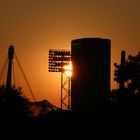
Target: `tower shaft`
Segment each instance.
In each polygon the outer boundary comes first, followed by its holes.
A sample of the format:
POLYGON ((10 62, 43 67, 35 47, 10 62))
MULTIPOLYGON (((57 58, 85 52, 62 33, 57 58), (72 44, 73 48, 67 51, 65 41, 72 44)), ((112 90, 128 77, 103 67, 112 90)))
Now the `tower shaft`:
POLYGON ((14 52, 14 46, 10 45, 8 51, 8 61, 9 59, 8 64, 8 70, 7 75, 6 88, 8 91, 11 87, 12 73, 12 63, 14 52))

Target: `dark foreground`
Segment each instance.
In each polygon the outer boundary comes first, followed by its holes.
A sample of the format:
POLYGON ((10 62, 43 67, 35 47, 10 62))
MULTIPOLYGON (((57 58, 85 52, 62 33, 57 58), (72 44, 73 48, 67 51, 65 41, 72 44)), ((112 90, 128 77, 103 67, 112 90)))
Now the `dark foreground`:
POLYGON ((1 126, 1 137, 4 133, 5 140, 10 135, 11 137, 24 138, 22 137, 28 138, 29 136, 33 138, 38 137, 42 138, 47 139, 48 137, 52 138, 54 137, 64 139, 75 137, 79 137, 80 138, 84 137, 97 138, 102 138, 104 139, 109 138, 114 139, 114 138, 131 137, 134 139, 135 137, 139 138, 140 132, 140 115, 139 110, 115 110, 108 109, 104 110, 100 110, 93 112, 88 112, 76 113, 72 112, 56 111, 52 112, 47 115, 38 117, 32 117, 13 115, 12 113, 7 116, 1 115, 0 122, 1 126))

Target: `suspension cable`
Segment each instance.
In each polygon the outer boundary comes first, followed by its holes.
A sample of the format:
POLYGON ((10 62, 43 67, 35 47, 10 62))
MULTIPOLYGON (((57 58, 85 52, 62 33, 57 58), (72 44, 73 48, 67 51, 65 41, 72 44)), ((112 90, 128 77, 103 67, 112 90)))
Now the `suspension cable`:
POLYGON ((6 71, 8 60, 8 56, 6 56, 5 60, 0 73, 0 82, 2 82, 2 78, 4 77, 4 79, 3 79, 5 83, 6 71))
POLYGON ((16 86, 16 82, 15 75, 14 62, 13 63, 13 81, 15 88, 16 86))
POLYGON ((15 58, 20 69, 26 83, 32 96, 34 101, 36 102, 36 100, 31 88, 29 83, 24 72, 22 67, 17 57, 16 52, 15 54, 15 58))

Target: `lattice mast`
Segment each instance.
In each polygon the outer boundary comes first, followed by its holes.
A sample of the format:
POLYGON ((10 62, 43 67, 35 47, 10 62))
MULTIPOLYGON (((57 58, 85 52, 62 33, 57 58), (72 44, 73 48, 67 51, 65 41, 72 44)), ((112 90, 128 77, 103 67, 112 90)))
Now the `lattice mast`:
POLYGON ((71 55, 70 51, 60 50, 54 50, 50 49, 49 52, 49 72, 61 72, 61 90, 60 105, 61 109, 63 109, 70 110, 71 108, 71 77, 66 75, 65 72, 64 66, 70 65, 69 64, 71 61, 71 55))

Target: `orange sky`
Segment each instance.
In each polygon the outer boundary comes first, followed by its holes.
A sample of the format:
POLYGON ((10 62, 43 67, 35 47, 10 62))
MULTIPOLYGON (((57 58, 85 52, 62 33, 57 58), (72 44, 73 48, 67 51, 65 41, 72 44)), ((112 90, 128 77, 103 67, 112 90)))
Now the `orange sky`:
MULTIPOLYGON (((112 79, 113 79, 113 62, 119 62, 120 57, 120 53, 122 49, 126 50, 126 54, 135 54, 138 52, 140 45, 139 36, 140 38, 140 1, 136 0, 0 0, 0 70, 4 62, 4 59, 7 53, 8 48, 11 44, 15 46, 15 50, 18 57, 26 75, 35 96, 37 100, 47 99, 54 104, 58 106, 60 105, 60 74, 56 73, 48 73, 48 49, 70 49, 71 45, 71 40, 73 39, 85 37, 96 37, 107 38, 111 39, 111 67, 112 71, 111 86, 112 88, 116 86, 112 79)), ((18 69, 19 68, 15 68, 16 76, 16 81, 17 85, 22 86, 24 90, 25 96, 32 98, 24 82, 22 75, 18 69)))

